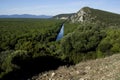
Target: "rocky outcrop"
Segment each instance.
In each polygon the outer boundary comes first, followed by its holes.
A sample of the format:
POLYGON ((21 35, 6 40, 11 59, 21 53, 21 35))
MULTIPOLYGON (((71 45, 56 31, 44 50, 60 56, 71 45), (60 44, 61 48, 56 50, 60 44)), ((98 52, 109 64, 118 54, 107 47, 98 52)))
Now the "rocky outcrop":
POLYGON ((56 19, 67 20, 69 18, 67 17, 56 17, 56 19))
POLYGON ((93 20, 95 18, 92 18, 91 13, 91 8, 87 7, 85 7, 81 9, 75 14, 73 15, 69 18, 69 21, 73 23, 78 22, 85 22, 88 21, 86 22, 90 21, 89 22, 93 20))

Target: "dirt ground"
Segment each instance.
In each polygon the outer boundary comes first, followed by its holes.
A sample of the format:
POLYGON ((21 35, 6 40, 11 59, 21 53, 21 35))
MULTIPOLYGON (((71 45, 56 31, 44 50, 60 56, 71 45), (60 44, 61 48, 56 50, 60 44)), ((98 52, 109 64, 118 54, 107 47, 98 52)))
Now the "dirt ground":
POLYGON ((94 60, 89 60, 84 62, 80 62, 80 63, 75 65, 75 66, 66 67, 66 66, 59 67, 57 70, 46 72, 43 73, 33 77, 32 80, 120 80, 120 54, 114 54, 114 55, 104 58, 102 58, 94 60))

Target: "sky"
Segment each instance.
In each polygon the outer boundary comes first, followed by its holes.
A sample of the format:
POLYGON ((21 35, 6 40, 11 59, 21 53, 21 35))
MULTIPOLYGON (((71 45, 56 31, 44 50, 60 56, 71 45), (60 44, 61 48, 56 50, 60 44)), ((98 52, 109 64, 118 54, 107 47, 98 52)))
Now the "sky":
POLYGON ((41 15, 51 15, 51 16, 59 14, 68 13, 74 13, 78 11, 83 7, 86 7, 87 6, 92 8, 104 10, 109 11, 111 12, 120 14, 120 0, 0 0, 0 15, 4 15, 19 14, 26 14, 41 15))

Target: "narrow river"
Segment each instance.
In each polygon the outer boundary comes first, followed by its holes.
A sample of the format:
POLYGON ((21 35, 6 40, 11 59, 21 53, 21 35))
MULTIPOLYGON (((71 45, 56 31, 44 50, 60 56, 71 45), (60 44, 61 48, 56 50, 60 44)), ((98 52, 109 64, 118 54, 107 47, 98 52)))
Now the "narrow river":
POLYGON ((61 39, 63 37, 64 33, 64 24, 63 24, 60 31, 57 36, 56 41, 61 39))

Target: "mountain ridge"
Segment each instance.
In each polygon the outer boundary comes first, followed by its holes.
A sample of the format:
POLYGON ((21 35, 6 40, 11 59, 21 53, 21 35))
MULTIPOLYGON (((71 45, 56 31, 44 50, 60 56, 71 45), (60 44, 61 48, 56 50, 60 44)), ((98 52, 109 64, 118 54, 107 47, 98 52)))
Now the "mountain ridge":
POLYGON ((107 11, 98 9, 96 9, 88 7, 84 7, 82 8, 75 13, 64 14, 60 14, 52 17, 52 18, 57 19, 62 19, 68 21, 66 22, 74 23, 89 22, 99 22, 112 25, 119 25, 120 23, 119 24, 120 20, 120 14, 107 11))
POLYGON ((109 23, 118 22, 119 24, 120 20, 120 14, 118 14, 106 11, 92 8, 88 7, 84 7, 82 8, 75 14, 71 16, 68 20, 73 23, 80 22, 91 22, 98 21, 102 22, 109 23), (109 22, 108 21, 109 19, 109 22))
POLYGON ((71 16, 75 14, 76 13, 71 13, 67 14, 59 14, 52 17, 55 19, 62 19, 66 20, 67 19, 71 16))
POLYGON ((12 14, 14 15, 0 15, 0 18, 52 18, 52 16, 44 15, 38 15, 26 14, 19 14, 21 15, 17 14, 12 14))

